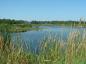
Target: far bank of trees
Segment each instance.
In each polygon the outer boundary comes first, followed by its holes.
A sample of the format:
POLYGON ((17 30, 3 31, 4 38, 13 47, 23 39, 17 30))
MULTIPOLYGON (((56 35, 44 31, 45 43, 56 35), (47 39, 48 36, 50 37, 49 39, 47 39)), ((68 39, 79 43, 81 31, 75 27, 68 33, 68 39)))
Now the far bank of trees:
POLYGON ((0 19, 0 24, 25 24, 30 23, 28 21, 20 20, 8 19, 0 19))
POLYGON ((74 24, 86 24, 86 22, 84 21, 80 22, 82 21, 31 21, 31 22, 23 20, 19 20, 9 19, 0 19, 0 24, 59 24, 57 25, 62 24, 67 24, 65 25, 69 24, 67 25, 74 24))
POLYGON ((73 23, 78 24, 82 23, 80 24, 86 24, 86 22, 84 21, 80 22, 82 21, 32 21, 31 24, 75 24, 73 23))

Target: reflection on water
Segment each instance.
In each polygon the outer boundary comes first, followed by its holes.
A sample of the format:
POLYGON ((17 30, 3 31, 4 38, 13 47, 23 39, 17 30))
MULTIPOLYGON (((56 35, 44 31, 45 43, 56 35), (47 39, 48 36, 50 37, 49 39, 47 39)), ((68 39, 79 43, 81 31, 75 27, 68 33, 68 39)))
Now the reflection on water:
POLYGON ((18 33, 14 33, 13 36, 14 42, 16 39, 15 37, 17 36, 17 39, 20 39, 21 42, 22 40, 25 44, 25 47, 28 47, 30 45, 33 50, 35 47, 35 49, 38 48, 39 43, 45 38, 47 38, 51 36, 53 38, 57 40, 60 39, 64 40, 64 43, 66 41, 70 32, 77 31, 83 32, 83 30, 86 30, 86 28, 72 27, 74 28, 70 27, 66 27, 54 26, 39 26, 39 28, 43 29, 41 30, 36 30, 38 31, 34 30, 25 32, 18 33), (19 38, 18 36, 19 34, 19 38))

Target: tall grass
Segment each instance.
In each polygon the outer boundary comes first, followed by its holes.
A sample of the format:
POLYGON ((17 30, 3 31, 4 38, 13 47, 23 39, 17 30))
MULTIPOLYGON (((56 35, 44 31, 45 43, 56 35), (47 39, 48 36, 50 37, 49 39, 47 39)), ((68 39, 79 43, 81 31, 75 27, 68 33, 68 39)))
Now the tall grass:
POLYGON ((38 53, 30 52, 32 51, 26 52, 25 52, 22 46, 18 46, 13 44, 10 39, 11 38, 9 34, 6 34, 4 37, 1 33, 0 38, 0 63, 3 64, 86 64, 86 30, 85 32, 84 30, 82 35, 79 31, 73 31, 75 32, 71 32, 68 37, 66 42, 65 42, 61 39, 62 40, 57 40, 51 37, 53 36, 50 36, 49 38, 42 41, 41 42, 40 46, 39 47, 39 51, 38 53))

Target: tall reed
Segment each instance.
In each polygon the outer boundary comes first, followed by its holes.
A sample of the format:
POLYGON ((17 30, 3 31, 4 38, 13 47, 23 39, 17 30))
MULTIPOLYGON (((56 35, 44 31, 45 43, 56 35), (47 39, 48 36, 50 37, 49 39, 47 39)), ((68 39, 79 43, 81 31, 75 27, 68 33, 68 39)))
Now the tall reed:
POLYGON ((32 51, 25 52, 21 44, 21 46, 14 45, 11 41, 11 35, 7 33, 3 34, 5 35, 1 34, 0 37, 0 63, 3 64, 85 64, 86 62, 86 33, 85 29, 81 35, 81 32, 77 31, 74 31, 70 33, 68 37, 66 42, 63 41, 65 40, 59 39, 57 40, 50 35, 46 40, 46 38, 42 41, 41 42, 39 46, 39 50, 38 53, 30 52, 32 51))

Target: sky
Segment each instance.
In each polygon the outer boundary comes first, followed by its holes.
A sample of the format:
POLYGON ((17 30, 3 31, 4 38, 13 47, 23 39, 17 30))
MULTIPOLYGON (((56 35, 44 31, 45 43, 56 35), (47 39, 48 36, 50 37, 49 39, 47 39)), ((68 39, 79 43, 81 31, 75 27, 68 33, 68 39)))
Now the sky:
POLYGON ((35 20, 77 20, 82 17, 86 18, 86 0, 0 0, 0 18, 12 19, 25 20, 30 20, 28 21, 35 20))

